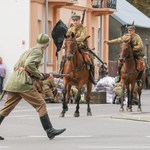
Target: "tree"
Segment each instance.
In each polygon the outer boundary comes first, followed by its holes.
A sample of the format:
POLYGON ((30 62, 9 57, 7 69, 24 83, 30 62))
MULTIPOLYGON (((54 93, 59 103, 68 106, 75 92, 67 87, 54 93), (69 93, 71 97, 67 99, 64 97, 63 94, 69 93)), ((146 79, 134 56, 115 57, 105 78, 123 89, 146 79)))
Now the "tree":
POLYGON ((147 16, 150 17, 150 0, 127 0, 128 2, 138 9, 147 16))

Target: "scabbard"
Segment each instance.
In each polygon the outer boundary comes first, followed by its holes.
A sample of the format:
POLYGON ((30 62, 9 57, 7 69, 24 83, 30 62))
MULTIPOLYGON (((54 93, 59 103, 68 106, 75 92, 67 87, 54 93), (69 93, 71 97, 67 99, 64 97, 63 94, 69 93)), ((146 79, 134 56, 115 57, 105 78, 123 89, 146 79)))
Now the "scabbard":
POLYGON ((0 102, 2 100, 6 92, 7 91, 3 91, 0 96, 0 102))

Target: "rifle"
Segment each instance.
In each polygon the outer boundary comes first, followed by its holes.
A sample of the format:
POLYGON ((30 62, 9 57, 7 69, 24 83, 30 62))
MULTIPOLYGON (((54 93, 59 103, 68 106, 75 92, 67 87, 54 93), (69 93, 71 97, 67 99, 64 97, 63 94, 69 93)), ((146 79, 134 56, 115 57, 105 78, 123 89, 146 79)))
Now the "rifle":
POLYGON ((84 9, 83 12, 82 17, 81 24, 84 24, 85 13, 86 9, 84 9))
POLYGON ((52 74, 54 77, 58 78, 65 77, 69 77, 71 75, 67 74, 61 74, 53 72, 49 72, 48 74, 52 74))
POLYGON ((7 91, 3 91, 0 96, 0 102, 2 100, 6 92, 7 91))
POLYGON ((106 65, 94 52, 90 49, 87 50, 92 54, 101 62, 105 69, 108 69, 106 65))

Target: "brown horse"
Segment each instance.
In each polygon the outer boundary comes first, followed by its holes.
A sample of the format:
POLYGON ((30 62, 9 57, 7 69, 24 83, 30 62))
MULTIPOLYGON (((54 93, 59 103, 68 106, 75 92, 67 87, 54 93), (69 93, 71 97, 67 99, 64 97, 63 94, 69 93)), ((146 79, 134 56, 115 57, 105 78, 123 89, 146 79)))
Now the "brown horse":
POLYGON ((87 87, 86 101, 87 103, 87 115, 92 115, 90 105, 90 95, 92 88, 92 83, 90 80, 90 74, 86 64, 81 53, 80 54, 79 48, 76 41, 75 36, 73 33, 71 35, 66 37, 65 42, 65 58, 66 60, 63 71, 64 74, 68 74, 70 76, 63 77, 63 82, 64 86, 63 93, 63 97, 62 104, 63 102, 63 107, 62 111, 60 115, 62 117, 64 117, 66 112, 68 109, 68 105, 70 97, 70 91, 72 86, 74 85, 77 87, 78 91, 76 98, 76 109, 74 115, 74 117, 79 117, 79 105, 82 91, 81 91, 83 86, 86 85, 87 87))
MULTIPOLYGON (((128 111, 132 111, 132 107, 133 93, 135 89, 135 85, 137 88, 137 83, 136 85, 137 79, 138 74, 137 67, 135 60, 136 61, 133 54, 133 50, 132 41, 130 41, 122 43, 120 50, 120 57, 119 59, 122 64, 123 62, 123 65, 121 71, 121 82, 120 80, 122 87, 122 95, 123 95, 121 99, 121 106, 120 110, 124 112, 123 103, 125 96, 125 92, 127 92, 127 109, 128 111)), ((139 99, 138 104, 138 111, 141 111, 141 94, 144 83, 145 75, 144 73, 142 79, 143 80, 142 83, 143 84, 142 87, 138 87, 137 90, 138 95, 139 99)))

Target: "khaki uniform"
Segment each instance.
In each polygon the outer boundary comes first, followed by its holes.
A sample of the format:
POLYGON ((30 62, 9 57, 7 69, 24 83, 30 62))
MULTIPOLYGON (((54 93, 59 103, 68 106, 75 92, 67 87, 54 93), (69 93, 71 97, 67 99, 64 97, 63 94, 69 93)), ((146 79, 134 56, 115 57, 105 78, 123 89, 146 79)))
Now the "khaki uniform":
POLYGON ((16 64, 14 68, 14 71, 8 80, 5 86, 4 87, 4 91, 6 91, 8 96, 7 95, 7 99, 3 107, 0 111, 0 115, 4 116, 4 117, 8 115, 15 107, 22 98, 24 99, 34 107, 39 114, 40 117, 45 115, 47 112, 46 107, 46 103, 44 99, 41 96, 35 87, 32 81, 31 76, 33 76, 39 79, 43 76, 42 75, 38 69, 39 66, 43 57, 43 50, 40 48, 42 47, 35 46, 22 54, 22 55, 16 64), (18 68, 22 67, 26 69, 27 70, 21 70, 18 68))
POLYGON ((84 25, 81 24, 77 26, 78 27, 73 26, 69 28, 66 35, 69 35, 73 32, 75 34, 76 40, 79 46, 80 46, 84 45, 84 41, 87 36, 86 33, 86 28, 82 26, 84 25))
POLYGON ((135 56, 136 55, 137 55, 137 59, 139 59, 143 61, 144 61, 142 54, 142 50, 144 46, 143 47, 143 43, 139 35, 138 34, 134 34, 131 38, 131 35, 127 34, 125 34, 125 35, 119 38, 113 40, 109 40, 108 43, 109 44, 124 43, 122 42, 127 41, 131 39, 132 39, 133 48, 135 56))

